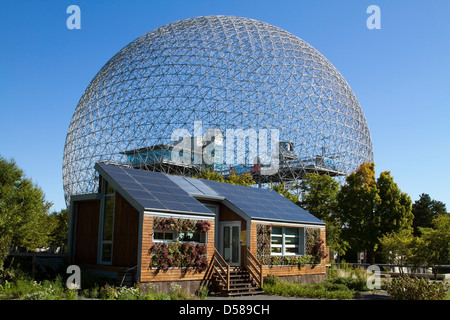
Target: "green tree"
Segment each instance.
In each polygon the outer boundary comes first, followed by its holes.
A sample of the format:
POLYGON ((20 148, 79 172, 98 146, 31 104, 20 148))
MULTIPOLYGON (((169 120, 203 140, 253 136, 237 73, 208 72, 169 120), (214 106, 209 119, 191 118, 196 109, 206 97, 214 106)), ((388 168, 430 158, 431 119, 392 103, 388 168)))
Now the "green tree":
POLYGON ((412 202, 409 196, 405 193, 403 193, 395 182, 389 171, 386 171, 381 173, 377 181, 378 195, 379 193, 380 200, 379 204, 375 207, 376 215, 380 221, 380 228, 379 232, 382 234, 390 233, 399 231, 403 229, 411 227, 413 219, 412 208, 412 202))
POLYGON ((253 179, 253 178, 250 173, 245 173, 241 174, 230 174, 225 180, 226 183, 237 185, 250 186, 256 183, 255 182, 253 179))
POLYGON ((290 188, 286 187, 286 185, 284 184, 274 184, 270 186, 270 188, 282 195, 289 200, 298 205, 300 202, 298 195, 295 194, 291 192, 290 188))
POLYGON ((224 177, 220 174, 216 172, 212 171, 211 171, 209 169, 203 170, 192 177, 196 178, 221 182, 225 182, 224 177))
POLYGON ((247 173, 239 174, 239 175, 234 173, 230 174, 226 179, 220 174, 216 172, 215 172, 208 169, 202 171, 195 175, 194 174, 194 178, 200 178, 202 179, 215 181, 228 183, 230 184, 248 186, 255 184, 255 182, 252 177, 251 174, 247 173))
POLYGON ((446 264, 450 264, 450 214, 443 215, 440 215, 432 220, 432 228, 419 228, 421 235, 420 237, 423 242, 421 249, 422 257, 426 264, 433 266, 436 275, 437 273, 437 267, 446 264))
POLYGON ((310 173, 306 175, 305 179, 301 181, 300 185, 303 195, 302 194, 301 206, 316 217, 324 221, 334 219, 336 207, 337 207, 337 195, 339 191, 339 183, 331 177, 327 175, 321 175, 314 173, 310 173))
POLYGON ((51 245, 63 248, 65 251, 66 247, 68 238, 69 210, 69 207, 58 212, 54 212, 49 216, 55 226, 53 231, 50 236, 51 240, 51 245))
POLYGON ((0 269, 3 269, 3 263, 7 256, 9 248, 13 246, 22 248, 26 250, 33 250, 37 247, 48 245, 51 234, 55 226, 52 222, 48 214, 51 204, 45 200, 43 191, 28 178, 25 178, 22 170, 18 168, 14 160, 8 161, 0 157, 0 269))
POLYGON ((347 176, 346 181, 337 196, 338 205, 336 212, 337 217, 343 227, 342 233, 343 237, 349 244, 352 249, 362 252, 366 251, 369 257, 369 261, 374 260, 374 252, 377 246, 379 234, 380 222, 375 213, 375 207, 381 202, 375 178, 374 163, 363 163, 356 171, 347 176))
POLYGON ((416 236, 419 235, 419 228, 431 228, 433 219, 441 215, 446 214, 447 211, 444 203, 440 201, 434 200, 427 194, 424 193, 420 195, 419 201, 417 200, 412 204, 413 222, 414 233, 416 236))
POLYGON ((337 195, 339 191, 339 183, 334 179, 327 175, 321 175, 314 173, 309 173, 300 184, 300 188, 302 192, 302 199, 299 205, 313 215, 326 223, 326 244, 330 247, 331 251, 341 254, 344 254, 348 247, 348 242, 342 239, 341 235, 342 229, 335 213, 337 206, 337 195))
POLYGON ((400 273, 404 272, 403 267, 410 266, 414 269, 423 263, 423 258, 420 253, 420 249, 423 244, 421 240, 413 235, 412 228, 406 228, 398 231, 385 234, 380 238, 380 242, 382 249, 382 253, 388 263, 394 264, 400 266, 400 273))
POLYGON ((399 231, 405 228, 410 227, 412 222, 411 201, 408 195, 402 192, 394 181, 389 172, 382 172, 376 182, 375 179, 375 165, 372 163, 363 163, 356 171, 348 176, 337 197, 338 203, 337 215, 343 227, 343 236, 354 250, 367 253, 367 258, 371 263, 375 263, 375 253, 380 250, 379 243, 379 239, 385 234, 399 231))

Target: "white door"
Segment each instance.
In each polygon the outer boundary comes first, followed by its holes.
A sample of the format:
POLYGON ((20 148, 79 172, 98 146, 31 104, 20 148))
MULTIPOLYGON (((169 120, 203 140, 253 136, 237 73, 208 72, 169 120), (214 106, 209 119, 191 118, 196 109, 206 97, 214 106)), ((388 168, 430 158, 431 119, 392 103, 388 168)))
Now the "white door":
POLYGON ((240 266, 240 258, 241 254, 240 249, 241 249, 240 242, 240 222, 221 222, 221 248, 220 252, 223 257, 227 263, 231 266, 240 266))

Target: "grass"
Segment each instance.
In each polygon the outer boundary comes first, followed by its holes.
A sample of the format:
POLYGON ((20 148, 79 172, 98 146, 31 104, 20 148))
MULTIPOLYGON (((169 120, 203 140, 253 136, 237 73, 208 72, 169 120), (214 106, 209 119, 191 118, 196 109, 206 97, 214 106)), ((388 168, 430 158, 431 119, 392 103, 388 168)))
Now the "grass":
POLYGON ((352 299, 356 296, 356 291, 349 289, 346 285, 327 281, 315 284, 311 284, 291 283, 275 277, 269 277, 266 281, 263 288, 265 293, 271 295, 277 295, 293 297, 303 297, 319 299, 352 299))
POLYGON ((81 290, 68 289, 65 284, 59 276, 52 280, 36 281, 29 277, 25 277, 21 276, 11 281, 5 280, 0 283, 0 300, 77 300, 90 299, 113 300, 187 300, 200 299, 205 298, 187 294, 180 285, 175 284, 171 285, 169 293, 160 292, 155 288, 151 288, 145 293, 141 291, 139 286, 128 287, 126 286, 116 286, 105 284, 101 286, 95 285, 89 288, 81 290))
POLYGON ((268 294, 295 297, 304 297, 318 299, 353 299, 358 296, 360 291, 367 291, 367 273, 365 269, 361 268, 355 268, 348 264, 344 263, 339 266, 339 268, 335 267, 329 270, 328 279, 322 282, 315 284, 309 284, 293 283, 287 282, 273 276, 269 276, 265 282, 263 290, 268 294))

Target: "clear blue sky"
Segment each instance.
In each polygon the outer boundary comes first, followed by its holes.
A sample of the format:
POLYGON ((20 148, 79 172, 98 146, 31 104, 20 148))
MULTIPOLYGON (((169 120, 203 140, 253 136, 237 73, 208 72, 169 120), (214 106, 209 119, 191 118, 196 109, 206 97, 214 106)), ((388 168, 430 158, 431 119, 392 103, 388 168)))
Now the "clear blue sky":
POLYGON ((0 6, 0 156, 8 159, 13 158, 29 177, 44 190, 47 200, 54 203, 54 211, 65 207, 62 183, 62 159, 66 134, 72 115, 81 96, 89 83, 102 66, 120 49, 136 38, 162 25, 178 20, 197 16, 218 14, 239 16, 257 19, 282 28, 305 40, 331 61, 351 86, 363 109, 372 135, 377 175, 383 171, 389 170, 400 187, 415 202, 421 193, 428 193, 434 199, 443 201, 450 212, 450 18, 450 0, 419 1, 387 0, 319 0, 313 1, 255 0, 192 0, 136 1, 114 0, 47 0, 43 1, 1 0, 0 6), (81 9, 81 30, 70 30, 66 27, 67 7, 76 3, 81 9), (374 4, 381 8, 381 30, 370 30, 366 27, 367 7, 374 4))

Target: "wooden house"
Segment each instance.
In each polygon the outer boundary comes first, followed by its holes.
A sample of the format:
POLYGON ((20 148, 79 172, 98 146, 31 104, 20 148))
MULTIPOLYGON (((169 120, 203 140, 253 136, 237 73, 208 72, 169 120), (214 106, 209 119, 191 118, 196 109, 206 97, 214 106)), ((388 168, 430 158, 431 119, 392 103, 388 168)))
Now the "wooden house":
POLYGON ((226 295, 254 293, 259 293, 265 277, 269 275, 294 278, 295 280, 312 281, 325 278, 326 268, 322 254, 325 238, 325 224, 321 221, 273 190, 234 185, 212 181, 176 176, 97 162, 95 166, 99 176, 99 189, 97 193, 72 196, 69 229, 69 241, 68 245, 71 262, 83 269, 124 280, 129 275, 143 287, 149 284, 160 286, 161 290, 167 290, 174 281, 180 284, 192 293, 201 285, 209 285, 226 295))

